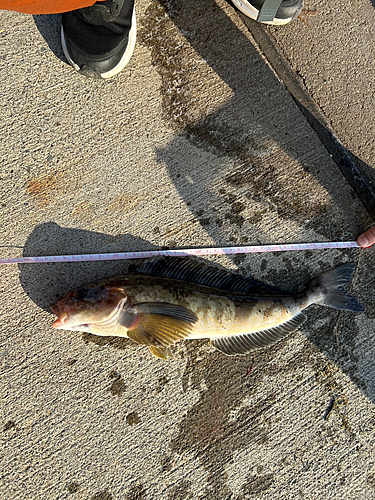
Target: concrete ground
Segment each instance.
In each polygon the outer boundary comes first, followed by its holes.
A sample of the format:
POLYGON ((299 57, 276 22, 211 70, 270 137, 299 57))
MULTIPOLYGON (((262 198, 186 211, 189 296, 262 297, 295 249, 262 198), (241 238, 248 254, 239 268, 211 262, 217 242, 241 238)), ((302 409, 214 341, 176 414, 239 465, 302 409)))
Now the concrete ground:
MULTIPOLYGON (((375 446, 374 259, 373 250, 327 250, 210 258, 218 264, 292 291, 302 290, 312 277, 335 265, 351 261, 359 263, 350 288, 366 307, 366 313, 348 313, 313 305, 301 330, 276 346, 242 357, 226 357, 204 341, 187 341, 175 348, 176 360, 169 363, 152 357, 146 348, 124 339, 107 339, 50 328, 53 317, 47 306, 59 295, 79 285, 126 272, 130 264, 123 262, 5 266, 0 271, 1 365, 1 497, 7 499, 149 500, 154 499, 375 499, 375 446)), ((353 240, 372 223, 368 214, 260 52, 234 8, 222 0, 146 1, 137 2, 138 40, 133 58, 119 77, 107 82, 85 80, 66 64, 59 42, 60 16, 33 16, 0 12, 1 123, 1 255, 6 256, 141 250, 170 247, 286 242, 353 240)), ((305 6, 314 12, 286 27, 269 29, 348 149, 358 157, 368 176, 374 178, 373 131, 374 78, 373 51, 374 3, 366 0, 348 2, 315 0, 305 6)))

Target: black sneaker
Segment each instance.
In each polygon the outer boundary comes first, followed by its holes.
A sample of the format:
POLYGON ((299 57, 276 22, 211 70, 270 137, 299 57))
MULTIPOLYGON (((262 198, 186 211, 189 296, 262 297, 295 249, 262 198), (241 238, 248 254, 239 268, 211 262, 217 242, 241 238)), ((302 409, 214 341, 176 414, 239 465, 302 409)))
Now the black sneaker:
POLYGON ((133 52, 136 38, 136 24, 134 4, 134 0, 106 0, 97 2, 93 6, 68 12, 62 14, 61 38, 64 54, 71 65, 83 75, 93 78, 111 78, 122 70, 128 62, 133 52))
POLYGON ((274 25, 285 25, 297 17, 301 13, 303 6, 303 0, 232 0, 233 4, 245 15, 259 22, 274 25))

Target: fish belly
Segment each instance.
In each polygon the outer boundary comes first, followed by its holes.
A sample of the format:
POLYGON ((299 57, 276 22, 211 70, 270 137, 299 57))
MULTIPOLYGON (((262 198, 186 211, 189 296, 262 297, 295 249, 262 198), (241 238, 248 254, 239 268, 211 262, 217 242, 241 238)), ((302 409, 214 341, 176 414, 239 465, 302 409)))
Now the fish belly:
POLYGON ((296 316, 301 310, 300 306, 291 300, 283 301, 264 301, 260 300, 255 303, 237 302, 230 300, 225 301, 221 299, 219 308, 217 301, 210 309, 200 313, 197 313, 199 320, 196 324, 192 333, 189 338, 193 339, 204 338, 213 338, 251 333, 269 329, 284 324, 296 316))

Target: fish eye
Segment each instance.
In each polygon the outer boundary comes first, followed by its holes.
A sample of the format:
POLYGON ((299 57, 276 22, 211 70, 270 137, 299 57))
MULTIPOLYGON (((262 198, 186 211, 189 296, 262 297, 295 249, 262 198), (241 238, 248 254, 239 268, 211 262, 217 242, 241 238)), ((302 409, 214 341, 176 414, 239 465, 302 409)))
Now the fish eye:
POLYGON ((75 298, 78 300, 83 300, 87 295, 87 290, 83 289, 81 289, 76 291, 75 298))

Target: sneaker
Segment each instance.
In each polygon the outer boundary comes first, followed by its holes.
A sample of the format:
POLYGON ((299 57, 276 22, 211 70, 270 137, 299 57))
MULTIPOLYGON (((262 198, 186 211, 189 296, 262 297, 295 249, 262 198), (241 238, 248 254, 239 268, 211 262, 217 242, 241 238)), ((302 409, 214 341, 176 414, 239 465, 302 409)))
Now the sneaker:
POLYGON ((274 25, 285 25, 297 17, 301 13, 303 6, 303 0, 232 0, 233 4, 245 15, 259 22, 274 25))
POLYGON ((84 76, 98 79, 102 78, 106 79, 112 77, 124 69, 133 52, 136 38, 136 24, 134 4, 134 0, 107 0, 96 2, 93 6, 68 12, 62 14, 61 38, 64 54, 71 65, 84 76))

